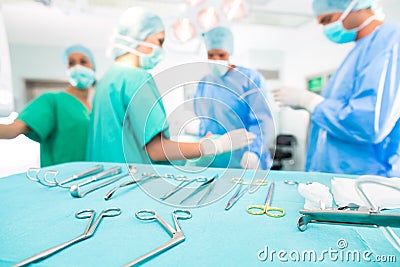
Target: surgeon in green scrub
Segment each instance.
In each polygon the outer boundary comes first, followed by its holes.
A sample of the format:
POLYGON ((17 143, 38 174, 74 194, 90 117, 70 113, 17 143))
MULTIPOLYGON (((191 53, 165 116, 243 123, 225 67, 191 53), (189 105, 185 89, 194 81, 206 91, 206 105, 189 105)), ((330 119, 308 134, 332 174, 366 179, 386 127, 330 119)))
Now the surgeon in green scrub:
POLYGON ((31 139, 40 143, 40 159, 42 167, 66 162, 77 161, 84 161, 86 158, 86 148, 90 116, 91 109, 91 105, 88 100, 89 88, 95 83, 95 64, 93 56, 89 49, 81 45, 73 45, 66 49, 64 55, 64 62, 67 68, 67 73, 70 85, 63 92, 51 92, 45 93, 32 101, 22 110, 17 118, 12 124, 4 125, 0 125, 0 139, 11 139, 16 137, 20 134, 24 134, 31 139))
POLYGON ((91 161, 142 163, 162 162, 192 158, 196 158, 206 155, 217 154, 247 146, 254 139, 254 135, 242 129, 227 133, 219 138, 205 138, 199 142, 193 143, 175 142, 169 139, 167 117, 157 87, 151 75, 147 70, 151 69, 157 65, 163 57, 162 47, 165 35, 163 23, 159 16, 143 8, 133 7, 126 10, 121 16, 116 30, 113 37, 113 49, 114 63, 97 84, 93 105, 93 111, 91 117, 87 159, 91 161))

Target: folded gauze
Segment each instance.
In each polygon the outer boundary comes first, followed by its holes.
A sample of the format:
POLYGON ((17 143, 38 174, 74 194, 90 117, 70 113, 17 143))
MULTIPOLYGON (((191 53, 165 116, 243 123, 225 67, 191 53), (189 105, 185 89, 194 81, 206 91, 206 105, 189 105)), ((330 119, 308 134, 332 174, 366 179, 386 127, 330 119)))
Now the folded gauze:
MULTIPOLYGON (((335 201, 338 206, 346 206, 350 203, 354 203, 360 206, 369 206, 362 199, 358 194, 355 188, 355 179, 341 178, 336 177, 331 180, 331 186, 333 195, 335 201)), ((386 208, 387 209, 400 208, 400 194, 397 190, 384 186, 377 184, 366 184, 362 187, 365 193, 372 202, 378 207, 382 209, 386 208)), ((386 178, 391 182, 395 183, 400 184, 400 178, 386 178)))
POLYGON ((299 192, 305 199, 304 209, 313 210, 318 209, 323 209, 327 208, 332 207, 332 196, 330 192, 328 187, 322 184, 317 182, 313 182, 313 183, 306 184, 300 183, 298 186, 298 190, 299 192))

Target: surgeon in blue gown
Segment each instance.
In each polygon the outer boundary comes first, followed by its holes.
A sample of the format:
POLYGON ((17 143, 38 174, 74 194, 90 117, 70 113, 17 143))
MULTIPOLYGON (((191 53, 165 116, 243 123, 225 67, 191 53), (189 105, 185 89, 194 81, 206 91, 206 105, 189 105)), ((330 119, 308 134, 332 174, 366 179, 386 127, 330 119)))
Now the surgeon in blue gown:
POLYGON ((321 96, 304 90, 297 90, 281 89, 274 91, 276 100, 293 107, 307 109, 311 114, 311 130, 309 138, 307 155, 306 170, 360 175, 369 174, 391 177, 400 175, 400 53, 400 23, 384 23, 377 19, 374 9, 374 0, 314 0, 313 9, 318 21, 323 27, 324 33, 329 40, 339 44, 343 43, 354 42, 354 46, 327 84, 321 96))
POLYGON ((218 134, 223 134, 234 129, 245 128, 257 136, 249 147, 234 151, 231 155, 222 155, 216 158, 212 164, 213 167, 222 167, 256 169, 267 169, 271 167, 271 155, 268 148, 268 144, 274 137, 274 126, 267 99, 266 82, 262 75, 257 71, 247 68, 230 64, 229 60, 233 52, 233 33, 226 27, 216 27, 203 34, 205 45, 207 50, 210 69, 210 73, 199 82, 194 98, 194 110, 200 121, 199 136, 203 138, 207 133, 218 134))

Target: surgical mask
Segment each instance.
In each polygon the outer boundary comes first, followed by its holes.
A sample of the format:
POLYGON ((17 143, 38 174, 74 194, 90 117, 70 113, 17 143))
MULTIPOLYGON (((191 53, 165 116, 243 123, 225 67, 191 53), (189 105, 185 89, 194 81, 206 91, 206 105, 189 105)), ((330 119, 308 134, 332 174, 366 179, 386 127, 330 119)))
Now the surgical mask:
POLYGON ((375 19, 375 15, 371 16, 360 25, 356 28, 348 30, 343 25, 343 21, 348 15, 356 4, 357 4, 358 0, 355 0, 350 4, 342 14, 338 20, 323 27, 323 31, 326 37, 331 41, 335 43, 341 44, 351 42, 356 40, 357 35, 358 31, 362 30, 365 27, 375 19))
POLYGON ((140 45, 152 48, 152 52, 149 54, 145 54, 136 50, 136 49, 130 47, 122 44, 115 43, 115 40, 114 43, 114 47, 115 47, 126 50, 126 51, 136 55, 139 56, 139 63, 140 67, 147 70, 153 68, 163 59, 164 55, 163 51, 161 47, 151 43, 136 40, 132 38, 125 36, 119 35, 114 36, 114 38, 117 38, 134 44, 138 44, 136 46, 140 45))
POLYGON ((71 85, 79 89, 83 90, 94 84, 95 80, 95 75, 93 70, 91 69, 78 64, 73 67, 69 68, 67 71, 68 78, 71 85))
POLYGON ((223 76, 228 72, 229 68, 229 62, 226 60, 208 60, 209 66, 212 73, 213 74, 218 77, 222 77, 223 76))

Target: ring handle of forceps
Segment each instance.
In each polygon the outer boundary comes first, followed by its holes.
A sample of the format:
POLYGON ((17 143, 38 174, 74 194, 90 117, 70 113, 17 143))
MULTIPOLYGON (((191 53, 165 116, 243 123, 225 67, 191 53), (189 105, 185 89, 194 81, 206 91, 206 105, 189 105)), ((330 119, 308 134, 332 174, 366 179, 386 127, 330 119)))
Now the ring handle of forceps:
MULTIPOLYGON (((157 219, 157 215, 155 211, 153 210, 147 210, 143 209, 145 210, 140 210, 135 213, 136 218, 140 220, 153 220, 157 219)), ((184 209, 176 209, 172 212, 176 217, 178 219, 190 219, 192 216, 190 210, 184 209)))
POLYGON ((278 218, 283 217, 285 214, 284 210, 282 208, 276 207, 272 207, 268 206, 268 207, 260 205, 252 205, 247 207, 247 212, 252 215, 261 215, 266 214, 266 215, 271 217, 278 218), (278 213, 273 213, 270 211, 274 211, 278 213))
POLYGON ((258 186, 264 186, 268 184, 268 180, 258 179, 253 182, 249 183, 250 182, 245 182, 243 178, 239 177, 233 177, 235 178, 231 178, 231 182, 237 184, 251 185, 258 186))

